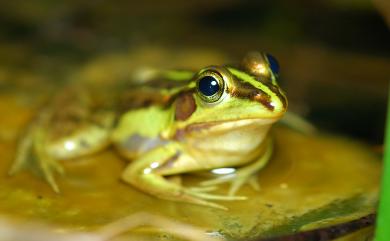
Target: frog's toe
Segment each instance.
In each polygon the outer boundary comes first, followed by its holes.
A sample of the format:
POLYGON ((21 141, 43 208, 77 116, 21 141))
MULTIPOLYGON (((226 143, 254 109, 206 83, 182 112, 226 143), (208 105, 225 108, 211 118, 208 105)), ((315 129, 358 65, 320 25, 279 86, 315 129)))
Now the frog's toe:
POLYGON ((217 177, 217 178, 201 182, 200 185, 206 187, 213 186, 225 183, 232 183, 228 192, 229 196, 234 196, 237 192, 244 184, 248 183, 254 190, 259 191, 260 189, 257 179, 255 175, 249 175, 249 174, 245 172, 239 173, 241 172, 236 172, 238 173, 217 177))
POLYGON ((261 189, 259 182, 256 175, 254 175, 249 179, 248 184, 256 191, 260 191, 261 189))
POLYGON ((228 193, 229 196, 235 195, 240 188, 248 181, 247 178, 241 177, 239 177, 241 176, 237 177, 234 181, 233 180, 231 185, 228 193))
POLYGON ((45 173, 45 178, 46 180, 54 191, 54 192, 59 193, 60 193, 60 190, 57 184, 53 175, 51 174, 53 173, 45 173))
POLYGON ((62 176, 66 175, 65 174, 65 170, 63 166, 59 163, 57 161, 53 161, 55 162, 50 163, 51 168, 55 171, 53 172, 60 174, 62 176))
POLYGON ((196 198, 192 196, 191 197, 191 198, 187 200, 186 201, 186 202, 191 203, 208 207, 224 210, 228 210, 228 208, 222 205, 212 202, 204 200, 200 198, 196 198))
POLYGON ((54 174, 57 173, 61 174, 59 175, 64 175, 64 170, 62 166, 59 163, 55 162, 49 162, 41 161, 41 163, 40 165, 42 169, 43 175, 46 180, 55 192, 58 193, 60 192, 59 188, 55 180, 54 174))
POLYGON ((16 156, 14 162, 11 167, 8 173, 9 175, 13 175, 21 170, 28 165, 29 161, 29 157, 31 156, 31 150, 33 143, 33 138, 31 132, 32 131, 28 131, 26 135, 19 141, 16 151, 16 156))
MULTIPOLYGON (((229 201, 246 200, 247 198, 248 197, 240 196, 233 196, 221 195, 206 193, 204 188, 203 191, 195 190, 193 189, 195 188, 187 188, 189 189, 184 189, 184 191, 186 198, 190 198, 191 202, 194 203, 203 205, 224 210, 228 210, 225 206, 208 201, 206 200, 225 201, 229 201)), ((210 190, 205 190, 208 191, 210 190)))
POLYGON ((50 156, 45 152, 41 150, 37 151, 38 166, 40 170, 39 170, 45 179, 56 193, 60 192, 59 188, 55 180, 55 174, 59 174, 63 176, 65 173, 63 166, 57 161, 50 156))
POLYGON ((248 198, 244 196, 225 195, 209 194, 211 193, 200 192, 188 190, 187 191, 190 195, 203 199, 207 200, 211 200, 230 201, 245 200, 248 198))
POLYGON ((239 175, 233 180, 228 193, 230 196, 235 195, 240 188, 247 183, 256 191, 260 191, 260 186, 256 177, 256 175, 246 176, 248 175, 239 175))
POLYGON ((188 188, 188 190, 196 192, 210 192, 215 190, 219 187, 215 186, 204 186, 200 187, 198 186, 194 186, 196 187, 192 187, 188 188))

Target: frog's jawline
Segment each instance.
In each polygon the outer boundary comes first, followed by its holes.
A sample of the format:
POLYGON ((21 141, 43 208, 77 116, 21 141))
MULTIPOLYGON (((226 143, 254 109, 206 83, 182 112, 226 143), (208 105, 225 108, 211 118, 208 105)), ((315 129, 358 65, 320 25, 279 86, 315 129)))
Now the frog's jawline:
POLYGON ((219 121, 203 123, 195 123, 188 126, 183 129, 180 129, 176 131, 175 138, 176 140, 180 140, 184 138, 186 134, 191 133, 201 132, 204 130, 210 131, 212 128, 216 129, 212 131, 227 131, 230 129, 234 129, 242 127, 242 126, 254 124, 268 126, 277 121, 279 118, 260 119, 256 119, 252 118, 254 119, 243 119, 224 121, 219 121))

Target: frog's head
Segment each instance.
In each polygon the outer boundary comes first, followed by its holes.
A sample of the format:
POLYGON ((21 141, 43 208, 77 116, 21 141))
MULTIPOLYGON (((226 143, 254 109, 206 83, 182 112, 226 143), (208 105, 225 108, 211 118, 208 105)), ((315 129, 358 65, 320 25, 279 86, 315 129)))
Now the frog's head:
POLYGON ((186 117, 181 118, 185 125, 198 123, 219 122, 242 120, 263 120, 268 123, 272 123, 282 117, 287 108, 287 99, 277 82, 279 71, 278 63, 271 55, 263 53, 254 52, 247 55, 243 60, 239 68, 235 68, 227 66, 213 66, 202 69, 194 77, 194 82, 195 93, 191 96, 193 109, 190 115, 186 114, 186 109, 180 107, 188 107, 188 99, 181 104, 177 102, 176 117, 186 117), (186 115, 181 115, 183 111, 186 115))

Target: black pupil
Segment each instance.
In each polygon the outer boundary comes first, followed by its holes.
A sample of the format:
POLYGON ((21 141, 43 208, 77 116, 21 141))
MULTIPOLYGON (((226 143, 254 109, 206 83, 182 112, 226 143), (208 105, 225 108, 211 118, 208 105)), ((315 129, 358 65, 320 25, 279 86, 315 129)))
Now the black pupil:
POLYGON ((210 76, 206 76, 199 80, 199 84, 198 86, 199 90, 203 95, 207 96, 211 96, 218 92, 220 87, 218 82, 214 77, 210 76))

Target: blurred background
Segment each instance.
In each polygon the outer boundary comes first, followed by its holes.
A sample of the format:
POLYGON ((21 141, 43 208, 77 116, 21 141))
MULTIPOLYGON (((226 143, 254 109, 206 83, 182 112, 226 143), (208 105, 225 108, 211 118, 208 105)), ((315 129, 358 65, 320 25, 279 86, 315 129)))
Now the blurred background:
POLYGON ((18 95, 18 101, 26 105, 36 106, 66 81, 85 81, 96 85, 105 84, 127 75, 135 68, 146 64, 158 67, 198 68, 209 64, 237 62, 247 51, 258 50, 270 52, 279 60, 281 67, 281 84, 288 94, 290 109, 304 116, 322 128, 347 135, 377 145, 382 145, 388 84, 390 76, 390 35, 388 26, 390 6, 387 1, 349 0, 311 1, 307 0, 251 1, 247 0, 149 1, 106 1, 102 0, 80 1, 76 0, 60 1, 37 0, 33 1, 12 0, 0 2, 0 88, 3 104, 18 95))

